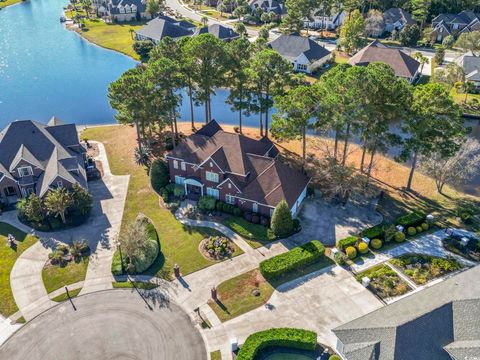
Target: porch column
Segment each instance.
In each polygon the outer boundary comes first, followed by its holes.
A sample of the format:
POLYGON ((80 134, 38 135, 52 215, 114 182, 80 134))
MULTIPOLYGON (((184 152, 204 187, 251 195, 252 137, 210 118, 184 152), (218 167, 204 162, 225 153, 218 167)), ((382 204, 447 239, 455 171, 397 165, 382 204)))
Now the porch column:
POLYGON ((203 187, 204 187, 202 184, 201 189, 201 196, 203 196, 203 187))
POLYGON ((185 195, 187 195, 187 185, 185 181, 184 181, 185 195))

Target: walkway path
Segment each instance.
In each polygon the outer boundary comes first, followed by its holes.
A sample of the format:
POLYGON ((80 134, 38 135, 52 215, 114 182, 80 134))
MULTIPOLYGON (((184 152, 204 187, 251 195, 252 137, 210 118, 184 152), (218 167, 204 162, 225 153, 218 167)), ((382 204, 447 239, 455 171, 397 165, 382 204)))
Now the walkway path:
MULTIPOLYGON (((119 231, 128 187, 129 176, 115 176, 111 174, 105 150, 103 144, 98 144, 100 153, 97 159, 102 162, 104 173, 102 180, 89 182, 89 189, 93 197, 93 206, 91 215, 88 221, 80 226, 72 229, 48 233, 36 232, 40 240, 22 253, 15 263, 10 276, 11 286, 16 303, 25 319, 29 320, 55 304, 50 299, 43 284, 42 271, 44 265, 48 259, 48 255, 55 246, 57 241, 69 244, 74 240, 84 240, 89 244, 92 253, 81 293, 85 293, 112 288, 111 261, 114 249, 113 242, 119 231)), ((19 222, 17 217, 16 210, 2 214, 2 220, 28 233, 33 230, 19 222)))
POLYGON ((414 253, 425 254, 438 257, 442 257, 453 256, 463 263, 470 266, 475 264, 444 249, 442 245, 442 240, 445 236, 445 230, 440 230, 435 232, 418 237, 414 240, 406 242, 393 248, 375 254, 375 257, 371 258, 365 258, 363 263, 351 265, 351 269, 356 273, 361 272, 367 269, 396 257, 409 253, 414 253))

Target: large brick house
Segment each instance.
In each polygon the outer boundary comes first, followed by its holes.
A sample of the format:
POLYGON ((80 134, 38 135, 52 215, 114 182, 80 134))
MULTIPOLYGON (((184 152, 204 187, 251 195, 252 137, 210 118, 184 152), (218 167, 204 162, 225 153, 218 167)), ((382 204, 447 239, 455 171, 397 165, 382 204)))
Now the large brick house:
POLYGON ((283 199, 288 203, 293 215, 295 215, 307 193, 307 186, 310 180, 307 176, 281 162, 278 158, 279 152, 275 145, 267 138, 257 140, 238 134, 224 131, 217 122, 211 121, 197 132, 187 137, 172 151, 166 155, 169 166, 171 181, 185 187, 186 195, 197 198, 203 195, 211 196, 230 204, 236 205, 245 211, 250 211, 266 216, 271 216, 276 205, 283 199))
POLYGON ((76 182, 83 187, 87 189, 87 180, 85 168, 86 149, 80 144, 75 124, 66 124, 53 117, 46 125, 30 120, 13 121, 0 134, 0 202, 4 204, 13 204, 23 197, 28 197, 32 192, 43 198, 50 189, 62 187, 71 188, 76 182))

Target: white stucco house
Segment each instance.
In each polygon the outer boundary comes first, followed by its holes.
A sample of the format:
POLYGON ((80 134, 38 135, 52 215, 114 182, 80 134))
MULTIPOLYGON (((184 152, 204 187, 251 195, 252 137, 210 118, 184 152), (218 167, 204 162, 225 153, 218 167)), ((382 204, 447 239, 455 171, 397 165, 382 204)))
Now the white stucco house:
POLYGON ((270 48, 275 50, 292 64, 295 71, 307 73, 309 74, 314 72, 331 59, 331 52, 310 38, 301 36, 297 34, 293 34, 291 35, 282 35, 268 44, 270 48))
POLYGON ((327 14, 321 9, 318 9, 313 12, 309 18, 304 18, 304 26, 307 28, 313 29, 334 30, 341 26, 344 22, 347 15, 345 11, 338 12, 331 15, 327 14))

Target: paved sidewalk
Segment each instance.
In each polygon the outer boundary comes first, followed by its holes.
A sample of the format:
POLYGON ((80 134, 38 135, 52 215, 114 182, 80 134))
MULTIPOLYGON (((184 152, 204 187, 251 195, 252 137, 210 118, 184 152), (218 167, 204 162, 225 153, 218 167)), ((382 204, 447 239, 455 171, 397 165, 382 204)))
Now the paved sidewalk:
POLYGON ((15 332, 20 328, 24 325, 22 324, 12 324, 11 320, 7 318, 7 319, 0 315, 0 345, 4 342, 15 332))

